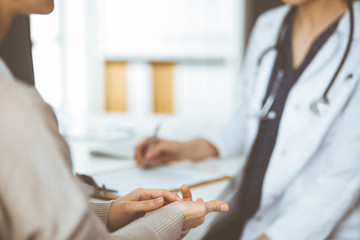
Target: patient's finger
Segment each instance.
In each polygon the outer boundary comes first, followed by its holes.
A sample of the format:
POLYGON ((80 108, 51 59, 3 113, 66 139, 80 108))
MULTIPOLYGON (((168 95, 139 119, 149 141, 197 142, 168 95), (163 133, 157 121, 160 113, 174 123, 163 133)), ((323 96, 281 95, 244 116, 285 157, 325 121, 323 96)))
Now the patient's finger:
POLYGON ((164 189, 139 189, 138 192, 137 200, 147 200, 154 199, 159 197, 163 197, 165 201, 171 202, 183 200, 175 193, 164 189))
POLYGON ((181 188, 181 190, 182 196, 184 201, 192 201, 192 194, 190 190, 187 185, 183 184, 181 188))
POLYGON ((201 198, 199 198, 195 201, 198 202, 204 203, 204 200, 201 198))
POLYGON ((207 211, 207 213, 214 212, 226 212, 230 209, 229 208, 228 204, 222 201, 216 200, 211 200, 213 201, 206 202, 204 203, 206 207, 207 211))

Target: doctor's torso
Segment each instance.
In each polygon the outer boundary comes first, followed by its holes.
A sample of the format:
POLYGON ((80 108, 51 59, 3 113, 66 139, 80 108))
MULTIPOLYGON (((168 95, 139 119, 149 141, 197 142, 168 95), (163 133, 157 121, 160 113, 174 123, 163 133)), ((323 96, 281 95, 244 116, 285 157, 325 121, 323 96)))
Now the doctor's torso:
MULTIPOLYGON (((299 78, 290 91, 286 101, 281 119, 275 146, 265 176, 260 207, 256 214, 248 223, 244 231, 243 239, 253 239, 257 237, 273 225, 280 224, 287 219, 291 219, 292 208, 301 207, 302 201, 311 201, 311 199, 301 199, 307 191, 311 197, 311 191, 316 191, 315 186, 319 185, 318 191, 322 191, 313 200, 316 206, 324 206, 313 211, 313 219, 306 224, 311 224, 316 218, 318 213, 331 211, 332 202, 327 204, 326 199, 335 197, 342 193, 337 190, 343 188, 340 184, 330 191, 325 188, 332 188, 332 184, 318 183, 324 173, 324 182, 332 177, 337 181, 352 179, 344 168, 344 177, 335 170, 354 163, 354 154, 351 147, 346 150, 346 132, 360 131, 356 129, 348 130, 352 127, 353 119, 360 119, 360 101, 358 111, 353 107, 359 93, 360 67, 360 3, 354 3, 355 19, 355 30, 353 43, 349 56, 329 93, 330 108, 324 116, 319 116, 311 111, 310 104, 321 97, 335 72, 343 56, 347 45, 349 34, 349 14, 344 15, 340 21, 337 28, 299 78), (326 176, 327 171, 334 171, 334 176, 326 176), (291 216, 282 220, 282 215, 291 216)), ((245 62, 242 83, 242 116, 250 116, 255 112, 260 112, 277 53, 273 51, 266 54, 262 61, 260 66, 256 63, 265 50, 276 44, 278 34, 284 18, 289 10, 286 5, 263 14, 258 21, 253 31, 245 62)), ((329 231, 342 237, 351 237, 348 239, 360 239, 360 215, 353 217, 357 209, 355 205, 352 210, 343 209, 339 208, 338 213, 328 214, 328 218, 340 218, 336 224, 337 232, 328 230, 332 226, 324 224, 324 231, 329 231), (347 232, 342 231, 342 226, 347 227, 347 232)), ((249 152, 256 136, 259 126, 259 119, 249 117, 246 121, 246 142, 245 152, 249 152)), ((297 216, 299 221, 305 220, 309 215, 304 208, 304 216, 297 216)), ((348 198, 344 199, 345 203, 352 200, 350 194, 348 198)), ((307 239, 317 239, 311 237, 310 231, 307 239)), ((357 163, 353 168, 360 168, 357 163)))

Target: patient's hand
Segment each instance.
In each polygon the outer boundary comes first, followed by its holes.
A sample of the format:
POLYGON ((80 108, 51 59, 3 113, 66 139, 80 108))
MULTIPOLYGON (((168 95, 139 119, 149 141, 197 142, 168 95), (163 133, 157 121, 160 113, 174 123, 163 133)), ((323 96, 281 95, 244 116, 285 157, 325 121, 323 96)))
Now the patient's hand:
POLYGON ((184 201, 177 201, 170 204, 178 208, 183 211, 184 216, 184 220, 182 230, 186 230, 197 227, 203 223, 207 214, 211 212, 225 212, 229 210, 228 204, 222 201, 215 200, 207 202, 205 202, 201 199, 195 200, 197 201, 192 201, 192 197, 191 193, 189 189, 186 185, 183 185, 181 189, 184 201))
POLYGON ((125 196, 118 199, 113 202, 110 208, 107 226, 109 231, 113 232, 135 220, 145 215, 145 213, 155 210, 165 205, 169 204, 180 209, 184 215, 184 220, 182 229, 186 230, 197 227, 203 223, 206 215, 211 212, 223 212, 228 211, 229 207, 225 202, 214 200, 209 202, 205 202, 201 199, 192 202, 192 195, 189 189, 186 185, 183 185, 181 189, 183 200, 175 193, 166 190, 156 189, 138 189, 125 196))
POLYGON ((146 212, 152 211, 157 209, 169 203, 177 201, 182 200, 177 194, 166 190, 156 189, 138 189, 125 196, 118 199, 113 202, 110 208, 108 219, 107 227, 111 232, 115 231, 133 221, 145 215, 146 212))

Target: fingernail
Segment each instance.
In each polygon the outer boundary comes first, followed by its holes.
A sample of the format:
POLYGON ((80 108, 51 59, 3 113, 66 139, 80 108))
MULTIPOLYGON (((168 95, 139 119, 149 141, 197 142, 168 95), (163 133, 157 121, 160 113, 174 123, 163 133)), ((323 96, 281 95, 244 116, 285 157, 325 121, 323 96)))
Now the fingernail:
POLYGON ((164 198, 160 197, 156 199, 155 200, 155 204, 159 204, 164 200, 162 199, 164 198))
POLYGON ((224 205, 221 206, 221 211, 224 212, 228 211, 229 210, 228 206, 224 204, 224 205))

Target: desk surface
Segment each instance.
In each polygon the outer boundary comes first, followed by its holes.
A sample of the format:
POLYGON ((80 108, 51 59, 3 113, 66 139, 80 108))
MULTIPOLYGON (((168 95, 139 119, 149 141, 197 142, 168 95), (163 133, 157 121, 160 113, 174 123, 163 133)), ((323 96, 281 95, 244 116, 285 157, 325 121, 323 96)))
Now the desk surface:
MULTIPOLYGON (((113 169, 126 168, 135 166, 135 161, 132 159, 114 159, 93 157, 89 154, 92 149, 100 144, 105 144, 94 141, 82 140, 67 139, 72 152, 72 156, 74 164, 74 171, 79 173, 88 174, 92 174, 100 172, 112 170, 113 169)), ((181 162, 176 164, 183 165, 189 165, 197 168, 211 170, 231 176, 233 176, 237 173, 241 166, 241 161, 239 156, 226 159, 210 159, 196 163, 188 161, 181 162)), ((192 189, 194 199, 202 198, 206 201, 216 199, 227 186, 231 182, 228 180, 192 189)), ((215 214, 210 214, 203 225, 193 230, 186 236, 185 240, 195 239, 199 239, 202 234, 204 233, 215 214)), ((140 138, 129 139, 134 145, 140 138)), ((109 142, 109 145, 114 144, 109 142)))

